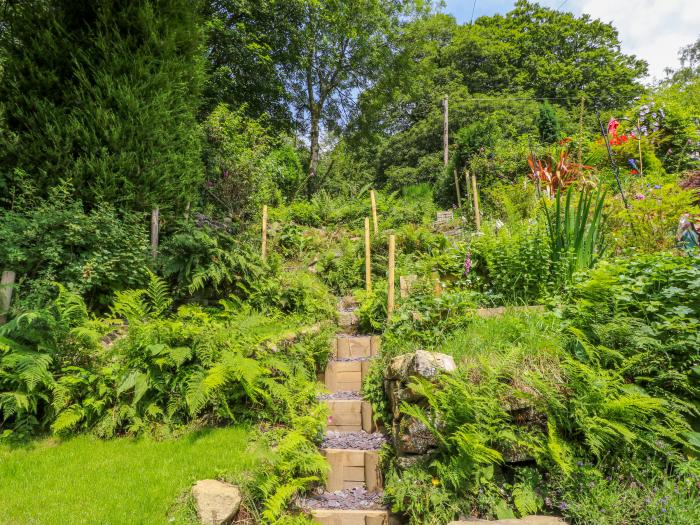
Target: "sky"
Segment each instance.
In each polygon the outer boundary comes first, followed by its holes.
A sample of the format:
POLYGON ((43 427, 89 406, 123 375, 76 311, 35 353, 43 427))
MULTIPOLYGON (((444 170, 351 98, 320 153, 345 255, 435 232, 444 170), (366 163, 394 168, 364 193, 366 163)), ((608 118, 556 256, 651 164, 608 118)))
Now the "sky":
MULTIPOLYGON (((623 52, 634 55, 649 62, 649 81, 655 78, 660 79, 665 77, 664 69, 668 67, 678 68, 678 52, 680 48, 697 40, 700 35, 700 0, 539 0, 540 5, 572 12, 578 15, 586 13, 605 22, 611 22, 619 31, 623 52)), ((462 23, 469 23, 474 11, 474 18, 481 16, 507 12, 513 7, 514 1, 497 0, 445 0, 445 11, 452 14, 462 23)))

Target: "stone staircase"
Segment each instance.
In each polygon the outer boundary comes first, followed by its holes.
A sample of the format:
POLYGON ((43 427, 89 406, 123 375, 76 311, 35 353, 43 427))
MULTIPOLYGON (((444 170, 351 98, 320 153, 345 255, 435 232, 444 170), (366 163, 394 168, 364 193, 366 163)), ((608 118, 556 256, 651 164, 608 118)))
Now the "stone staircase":
POLYGON ((382 502, 383 483, 379 462, 379 449, 386 440, 373 423, 371 404, 361 398, 362 382, 367 374, 372 358, 379 353, 380 337, 374 336, 352 335, 358 323, 351 300, 343 299, 340 305, 340 327, 342 331, 334 338, 331 359, 320 379, 325 385, 329 393, 322 398, 329 408, 328 432, 322 445, 322 451, 331 466, 324 493, 306 499, 303 504, 320 525, 393 525, 397 523, 382 502))

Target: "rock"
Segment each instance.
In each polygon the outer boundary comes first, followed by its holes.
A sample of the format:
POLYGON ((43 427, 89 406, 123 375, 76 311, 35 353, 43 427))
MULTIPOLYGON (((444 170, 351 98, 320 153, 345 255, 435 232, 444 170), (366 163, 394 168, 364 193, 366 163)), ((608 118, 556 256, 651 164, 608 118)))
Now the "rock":
POLYGON ((473 519, 456 521, 451 522, 449 525, 476 525, 481 524, 514 525, 567 525, 565 521, 560 518, 551 516, 539 516, 533 515, 518 519, 490 520, 473 519))
POLYGON ((405 417, 400 420, 398 431, 396 435, 397 441, 396 446, 400 454, 424 454, 437 447, 437 442, 435 437, 424 424, 413 418, 405 417))
POLYGON ((400 456, 396 458, 397 465, 401 470, 405 470, 417 465, 421 465, 426 468, 432 460, 436 458, 438 454, 438 450, 430 450, 427 454, 419 455, 414 455, 400 456))
POLYGON ((200 480, 193 485, 192 493, 195 500, 198 517, 202 524, 209 525, 226 525, 230 524, 237 514, 241 504, 242 498, 239 488, 233 485, 217 480, 200 480))
POLYGON ((412 377, 418 376, 429 379, 434 377, 441 372, 452 372, 457 368, 453 358, 445 354, 429 352, 422 350, 414 351, 416 352, 401 355, 391 360, 388 371, 388 378, 406 382, 412 377))

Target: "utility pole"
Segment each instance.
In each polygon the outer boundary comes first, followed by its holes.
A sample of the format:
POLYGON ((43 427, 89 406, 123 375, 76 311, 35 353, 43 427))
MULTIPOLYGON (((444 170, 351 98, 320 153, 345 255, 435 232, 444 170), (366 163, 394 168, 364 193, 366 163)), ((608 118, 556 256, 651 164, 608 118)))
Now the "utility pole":
POLYGON ((443 142, 444 146, 444 166, 447 167, 449 162, 449 116, 448 95, 445 95, 443 100, 444 112, 443 142))

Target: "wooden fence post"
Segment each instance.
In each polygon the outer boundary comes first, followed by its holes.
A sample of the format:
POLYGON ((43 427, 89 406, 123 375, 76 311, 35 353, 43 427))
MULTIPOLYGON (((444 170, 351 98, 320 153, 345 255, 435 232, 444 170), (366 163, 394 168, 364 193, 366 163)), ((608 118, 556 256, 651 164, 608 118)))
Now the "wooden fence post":
POLYGON ((262 215, 262 245, 261 249, 262 259, 266 261, 267 253, 267 233, 268 211, 268 206, 263 204, 262 215))
POLYGON ((0 280, 0 325, 5 324, 10 309, 14 283, 15 283, 16 274, 12 271, 3 271, 0 280))
POLYGON ((462 207, 461 198, 460 188, 457 169, 455 167, 454 172, 454 179, 457 198, 457 203, 459 208, 461 208, 462 207))
POLYGON ((378 234, 378 223, 376 203, 376 197, 375 190, 370 190, 371 207, 373 224, 374 230, 375 235, 378 234))
POLYGON ((365 219, 365 266, 366 288, 367 292, 372 292, 371 273, 371 259, 370 236, 370 230, 369 219, 367 216, 365 219))
POLYGON ((480 219, 479 200, 477 184, 476 177, 475 173, 472 172, 471 176, 472 186, 473 199, 474 203, 474 212, 476 228, 477 231, 480 231, 480 219))
POLYGON ((159 208, 153 208, 151 215, 151 255, 154 260, 156 259, 158 254, 159 236, 159 208))
POLYGON ((395 305, 395 235, 391 234, 389 237, 388 271, 388 282, 387 305, 387 319, 390 319, 393 313, 395 305))

